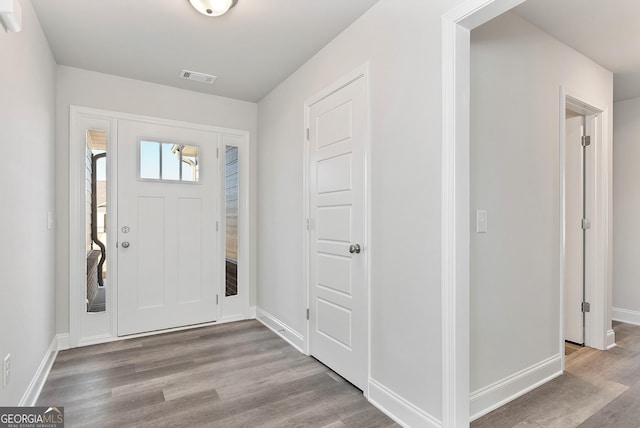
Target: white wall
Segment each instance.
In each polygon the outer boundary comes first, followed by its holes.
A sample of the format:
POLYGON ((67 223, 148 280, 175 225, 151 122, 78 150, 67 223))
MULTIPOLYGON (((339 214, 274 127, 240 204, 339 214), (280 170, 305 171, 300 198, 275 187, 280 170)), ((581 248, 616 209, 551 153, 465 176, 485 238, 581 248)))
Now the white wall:
MULTIPOLYGON (((471 395, 497 382, 504 383, 471 400, 472 415, 494 404, 508 392, 508 396, 560 370, 560 166, 559 161, 560 85, 584 101, 612 111, 612 74, 512 13, 508 13, 472 31, 471 80, 471 196, 472 222, 471 253, 471 395), (475 209, 486 209, 488 213, 488 234, 475 234, 475 209), (555 356, 553 364, 537 368, 509 386, 506 378, 555 356)), ((611 127, 605 132, 610 141, 611 127)))
POLYGON ((436 419, 441 419, 441 286, 440 263, 441 228, 441 15, 457 5, 453 0, 428 1, 407 0, 399 8, 396 0, 381 0, 259 103, 258 195, 258 307, 278 319, 301 336, 306 330, 303 272, 303 193, 304 101, 366 61, 370 61, 372 210, 371 263, 371 378, 436 419))
POLYGON ((613 256, 613 319, 640 324, 640 264, 637 259, 638 247, 640 240, 640 192, 638 191, 640 183, 640 169, 637 164, 640 157, 640 97, 619 102, 614 105, 614 122, 613 174, 614 186, 613 193, 614 215, 613 256))
MULTIPOLYGON (((56 249, 58 270, 56 278, 57 288, 56 302, 57 310, 56 324, 58 333, 66 333, 69 329, 69 115, 70 105, 74 105, 114 111, 244 130, 248 130, 250 134, 252 205, 251 216, 254 220, 250 230, 253 265, 251 271, 255 273, 256 223, 256 163, 257 107, 255 103, 241 101, 104 74, 59 65, 57 82, 56 159, 57 170, 56 177, 56 207, 58 219, 58 240, 56 249)), ((252 305, 255 305, 255 275, 252 275, 251 287, 252 305)))
POLYGON ((12 356, 12 380, 6 389, 0 389, 0 406, 18 405, 55 335, 55 299, 54 230, 47 230, 47 213, 55 210, 55 176, 54 171, 55 81, 56 65, 29 0, 20 1, 23 13, 23 30, 18 33, 6 33, 0 26, 0 56, 2 63, 0 71, 0 142, 3 151, 0 179, 2 186, 0 197, 4 207, 0 212, 0 234, 3 248, 0 259, 1 284, 0 289, 0 360, 9 352, 12 356))

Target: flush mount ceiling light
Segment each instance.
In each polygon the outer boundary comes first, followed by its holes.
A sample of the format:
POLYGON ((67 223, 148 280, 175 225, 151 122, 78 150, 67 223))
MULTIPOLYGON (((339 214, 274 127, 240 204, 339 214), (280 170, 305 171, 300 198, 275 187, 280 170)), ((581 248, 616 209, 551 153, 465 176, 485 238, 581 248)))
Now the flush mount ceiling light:
POLYGON ((235 6, 238 0, 189 0, 192 6, 199 12, 204 15, 209 16, 219 16, 224 14, 231 8, 235 6))

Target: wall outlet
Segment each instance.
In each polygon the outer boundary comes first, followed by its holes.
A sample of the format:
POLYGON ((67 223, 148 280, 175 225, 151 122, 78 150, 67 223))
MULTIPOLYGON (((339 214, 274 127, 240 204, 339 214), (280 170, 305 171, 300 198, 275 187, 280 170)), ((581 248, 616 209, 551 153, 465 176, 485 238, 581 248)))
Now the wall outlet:
POLYGON ((11 373, 11 354, 7 354, 4 359, 3 362, 3 388, 6 388, 10 381, 11 373))

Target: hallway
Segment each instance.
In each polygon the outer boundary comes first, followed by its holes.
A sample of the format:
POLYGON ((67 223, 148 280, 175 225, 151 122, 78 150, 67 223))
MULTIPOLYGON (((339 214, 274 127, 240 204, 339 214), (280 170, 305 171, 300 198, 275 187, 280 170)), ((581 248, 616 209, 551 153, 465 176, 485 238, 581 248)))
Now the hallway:
POLYGON ((583 348, 567 356, 565 374, 478 419, 471 424, 471 428, 509 428, 513 427, 558 428, 580 427, 585 428, 636 428, 640 426, 640 326, 613 322, 618 346, 608 351, 601 351, 589 348, 583 348))

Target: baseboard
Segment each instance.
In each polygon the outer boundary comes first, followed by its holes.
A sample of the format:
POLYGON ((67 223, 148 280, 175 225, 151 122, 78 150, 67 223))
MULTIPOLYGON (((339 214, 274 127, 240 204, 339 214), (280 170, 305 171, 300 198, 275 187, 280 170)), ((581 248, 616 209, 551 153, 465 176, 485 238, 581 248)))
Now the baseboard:
POLYGON ((369 401, 376 407, 392 419, 403 427, 418 428, 440 428, 442 425, 438 419, 425 412, 373 379, 369 379, 369 401))
POLYGON ((22 407, 26 406, 30 407, 34 406, 37 402, 43 387, 48 377, 50 371, 55 361, 58 351, 58 337, 55 335, 43 358, 38 368, 20 401, 18 405, 22 407))
POLYGON ((558 376, 562 374, 562 356, 557 354, 527 368, 472 393, 470 397, 470 412, 472 421, 519 397, 558 376))
POLYGON ((71 349, 70 348, 70 342, 69 333, 64 333, 60 334, 57 334, 57 345, 58 351, 71 349))
POLYGON ((640 325, 640 312, 631 310, 613 307, 612 310, 612 320, 636 325, 640 325))
POLYGON ((267 312, 257 307, 256 312, 256 318, 257 320, 280 336, 301 352, 305 354, 305 343, 303 335, 298 332, 286 324, 267 312))
POLYGON ((248 318, 251 319, 256 319, 256 306, 250 306, 249 309, 249 314, 248 318))
POLYGON ((239 314, 234 314, 221 317, 217 324, 222 324, 226 323, 242 321, 246 319, 245 315, 241 313, 237 313, 239 314))
POLYGON ((617 346, 615 340, 615 330, 611 329, 607 331, 606 338, 606 349, 609 350, 617 346))

